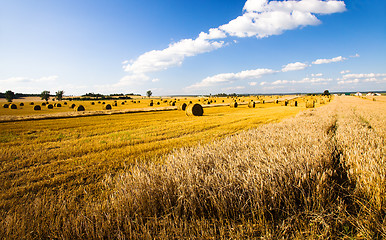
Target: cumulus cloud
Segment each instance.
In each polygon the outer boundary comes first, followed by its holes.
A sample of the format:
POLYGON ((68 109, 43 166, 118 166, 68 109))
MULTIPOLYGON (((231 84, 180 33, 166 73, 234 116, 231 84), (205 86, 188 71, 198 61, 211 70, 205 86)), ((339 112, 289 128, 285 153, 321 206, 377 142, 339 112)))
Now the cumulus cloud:
POLYGON ((318 59, 315 61, 311 63, 318 65, 321 64, 324 64, 336 62, 340 62, 346 60, 347 58, 340 56, 330 59, 318 59))
POLYGON ((350 72, 350 70, 344 70, 340 72, 342 74, 346 74, 350 72))
POLYGON ((203 37, 199 37, 195 39, 185 39, 180 41, 176 43, 170 44, 168 48, 161 50, 156 50, 150 51, 141 55, 134 61, 130 63, 125 67, 125 71, 130 72, 136 74, 142 74, 155 71, 164 70, 172 66, 176 66, 181 65, 184 59, 188 57, 207 52, 220 48, 224 45, 224 41, 211 41, 203 38, 203 37))
POLYGON ((270 74, 272 74, 276 72, 278 72, 271 69, 257 69, 253 70, 249 70, 243 71, 236 73, 225 73, 219 74, 203 79, 202 81, 188 87, 187 86, 188 89, 193 88, 200 88, 218 85, 221 84, 233 83, 234 82, 247 79, 256 79, 260 78, 265 75, 270 74))
POLYGON ((170 44, 168 47, 162 50, 153 50, 140 55, 137 59, 123 62, 125 71, 134 74, 143 74, 167 69, 174 66, 178 66, 182 64, 185 58, 212 51, 223 47, 228 44, 223 41, 219 41, 216 39, 225 39, 229 36, 246 37, 254 37, 261 38, 281 34, 285 31, 294 29, 305 26, 320 24, 320 20, 314 14, 329 14, 341 12, 346 10, 344 1, 331 0, 327 1, 320 0, 280 1, 256 0, 247 0, 243 9, 243 14, 230 22, 219 27, 209 29, 208 33, 201 32, 196 39, 184 39, 178 42, 170 44))
POLYGON ((358 83, 359 81, 359 79, 354 79, 350 80, 342 80, 338 81, 339 86, 340 85, 345 84, 349 84, 358 83))
POLYGON ((219 27, 230 35, 240 37, 252 37, 263 38, 268 36, 281 34, 285 31, 294 29, 310 25, 317 25, 321 23, 319 19, 313 14, 329 14, 346 11, 346 10, 344 1, 330 1, 312 0, 290 1, 279 1, 257 0, 248 0, 244 6, 244 14, 231 21, 230 22, 219 27))
POLYGON ((286 65, 282 68, 282 72, 284 72, 293 71, 302 70, 309 66, 309 65, 304 63, 298 62, 294 62, 296 63, 290 63, 286 65))

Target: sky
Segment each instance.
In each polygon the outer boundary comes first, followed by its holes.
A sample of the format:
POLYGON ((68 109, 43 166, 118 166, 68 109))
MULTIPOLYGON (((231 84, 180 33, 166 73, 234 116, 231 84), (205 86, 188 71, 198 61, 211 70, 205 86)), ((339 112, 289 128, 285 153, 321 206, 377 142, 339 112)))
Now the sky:
POLYGON ((0 0, 0 92, 11 90, 18 93, 38 93, 47 90, 53 93, 63 89, 66 95, 80 95, 91 92, 104 94, 133 93, 144 95, 150 89, 154 96, 173 95, 193 95, 227 93, 249 94, 292 93, 318 93, 327 89, 331 92, 352 91, 386 91, 386 0, 289 0, 285 1, 251 0, 116 0, 0 0))

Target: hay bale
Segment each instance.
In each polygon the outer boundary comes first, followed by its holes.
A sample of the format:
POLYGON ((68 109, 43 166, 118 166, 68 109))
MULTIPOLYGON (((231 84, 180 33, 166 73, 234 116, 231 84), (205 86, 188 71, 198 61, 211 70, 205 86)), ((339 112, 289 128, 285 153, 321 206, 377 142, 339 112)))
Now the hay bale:
POLYGON ((121 102, 121 105, 125 105, 125 102, 121 102))
POLYGON ((374 99, 373 97, 372 101, 376 101, 375 97, 374 99))
POLYGON ((104 102, 102 102, 102 105, 107 104, 104 102))
POLYGON ((53 109, 55 107, 51 104, 48 104, 47 107, 49 109, 53 109))
POLYGON ((279 102, 279 100, 275 100, 275 104, 278 104, 279 102))
POLYGON ((291 107, 297 107, 298 105, 297 101, 291 101, 290 104, 291 107))
POLYGON ((65 105, 67 105, 67 102, 62 103, 65 105))
POLYGON ((200 104, 196 103, 197 104, 190 104, 187 106, 185 111, 187 116, 202 116, 204 111, 203 110, 202 106, 200 104))
POLYGON ((74 108, 76 109, 73 110, 78 111, 85 111, 85 107, 82 105, 80 105, 74 108))
POLYGON ((3 108, 9 108, 9 104, 3 104, 3 108))
POLYGON ((112 108, 113 107, 109 104, 106 104, 103 108, 103 110, 111 110, 112 108))
POLYGON ((24 103, 20 103, 19 106, 24 106, 24 103))
POLYGON ((34 102, 30 102, 30 105, 34 105, 34 102))
POLYGON ((35 105, 33 109, 36 110, 41 110, 41 106, 39 105, 35 105))
POLYGON ((55 103, 55 105, 53 106, 57 107, 61 107, 63 106, 59 103, 55 103))
POLYGON ((45 106, 46 106, 46 103, 44 102, 40 105, 45 106))
POLYGON ((325 102, 326 101, 322 100, 321 99, 320 104, 325 104, 325 102))
POLYGON ((237 108, 238 106, 238 105, 237 101, 234 101, 230 103, 230 107, 233 108, 237 108))
POLYGON ((261 104, 265 104, 265 100, 261 100, 260 102, 261 104))
POLYGON ((178 110, 185 111, 187 106, 187 104, 185 103, 180 103, 178 107, 178 110))
POLYGON ((315 106, 315 102, 313 101, 307 101, 306 104, 306 108, 314 108, 315 106))
POLYGON ((255 108, 255 102, 254 101, 250 101, 248 104, 248 107, 251 108, 255 108))
POLYGON ((226 100, 222 100, 222 103, 226 102, 224 101, 226 100))
POLYGON ((160 102, 157 102, 157 105, 160 105, 160 102))
POLYGON ((91 105, 95 105, 95 103, 93 102, 91 102, 91 105))
POLYGON ((76 105, 75 104, 71 104, 69 107, 73 109, 73 107, 74 109, 76 105))
POLYGON ((114 101, 113 106, 117 106, 118 105, 116 101, 115 103, 114 101))
POLYGON ((288 106, 288 100, 286 100, 282 102, 281 105, 284 106, 288 106))
POLYGON ((175 106, 176 102, 177 101, 170 101, 169 104, 171 106, 175 106))
POLYGON ((140 101, 137 102, 140 103, 140 101))
POLYGON ((12 109, 17 109, 17 105, 15 104, 11 104, 10 107, 12 109))
POLYGON ((98 104, 101 104, 101 101, 98 101, 98 104))
POLYGON ((151 101, 149 104, 149 106, 153 106, 155 104, 151 101))

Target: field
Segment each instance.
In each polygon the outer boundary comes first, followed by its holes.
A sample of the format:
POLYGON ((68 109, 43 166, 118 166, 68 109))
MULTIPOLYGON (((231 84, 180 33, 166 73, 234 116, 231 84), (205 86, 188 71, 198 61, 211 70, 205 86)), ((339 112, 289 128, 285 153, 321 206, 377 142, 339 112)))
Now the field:
MULTIPOLYGON (((187 117, 183 111, 140 112, 136 113, 67 118, 13 121, 0 123, 0 189, 0 211, 1 215, 0 234, 1 238, 26 239, 54 238, 67 239, 102 238, 113 239, 214 238, 337 238, 380 239, 386 237, 386 201, 385 128, 386 97, 376 97, 376 101, 353 97, 335 97, 331 104, 327 98, 314 97, 298 98, 298 107, 293 107, 294 99, 286 106, 275 103, 276 97, 264 97, 265 103, 249 109, 247 104, 252 98, 238 99, 241 104, 237 109, 227 106, 205 107, 203 117, 187 117), (316 102, 316 108, 306 109, 306 100, 316 102)), ((1 116, 22 116, 26 119, 35 114, 27 103, 23 109, 0 109, 1 116)), ((141 99, 140 105, 129 102, 117 106, 117 111, 129 108, 149 108, 150 99, 141 99)), ((68 113, 68 106, 52 110, 44 109, 46 115, 68 113)), ((100 110, 102 104, 85 102, 86 110, 100 110)), ((180 99, 180 101, 193 101, 208 104, 204 99, 180 99)), ((152 99, 161 106, 171 105, 157 99, 152 99)), ((226 104, 232 100, 225 98, 215 101, 226 104)), ((261 97, 252 99, 258 103, 261 97)))

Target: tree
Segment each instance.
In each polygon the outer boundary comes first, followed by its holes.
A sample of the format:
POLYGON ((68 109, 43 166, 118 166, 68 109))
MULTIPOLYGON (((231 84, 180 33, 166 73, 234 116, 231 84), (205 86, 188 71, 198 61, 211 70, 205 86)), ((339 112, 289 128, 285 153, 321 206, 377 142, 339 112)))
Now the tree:
POLYGON ((324 95, 329 96, 330 95, 329 90, 325 90, 323 94, 324 95))
POLYGON ((60 90, 56 92, 56 99, 59 101, 61 101, 63 97, 64 91, 62 90, 60 90))
POLYGON ((7 92, 6 90, 5 97, 8 102, 12 102, 12 100, 13 100, 15 96, 14 92, 13 92, 10 90, 8 90, 7 92))
POLYGON ((50 91, 46 91, 46 90, 42 92, 41 95, 41 99, 47 101, 48 101, 48 100, 50 96, 50 91))
POLYGON ((147 93, 146 93, 149 98, 151 97, 152 93, 152 91, 150 90, 148 90, 147 93))

